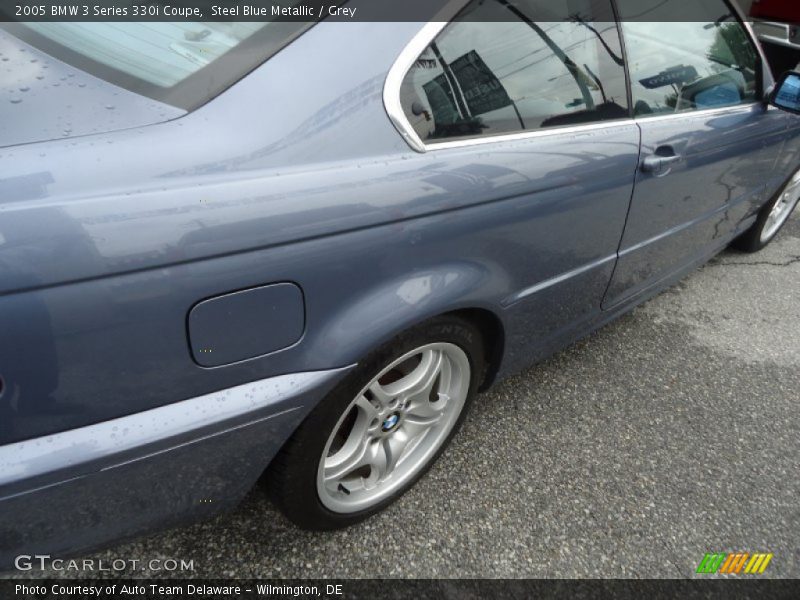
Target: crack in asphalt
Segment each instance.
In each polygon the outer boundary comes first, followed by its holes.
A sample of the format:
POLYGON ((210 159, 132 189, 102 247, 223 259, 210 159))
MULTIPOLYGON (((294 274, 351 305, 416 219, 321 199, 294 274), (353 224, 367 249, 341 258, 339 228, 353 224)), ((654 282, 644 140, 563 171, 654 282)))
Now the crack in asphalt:
POLYGON ((796 264, 800 264, 800 256, 793 256, 787 261, 778 263, 778 262, 767 261, 745 262, 719 262, 708 265, 708 267, 729 266, 765 266, 780 267, 780 268, 792 266, 796 264))

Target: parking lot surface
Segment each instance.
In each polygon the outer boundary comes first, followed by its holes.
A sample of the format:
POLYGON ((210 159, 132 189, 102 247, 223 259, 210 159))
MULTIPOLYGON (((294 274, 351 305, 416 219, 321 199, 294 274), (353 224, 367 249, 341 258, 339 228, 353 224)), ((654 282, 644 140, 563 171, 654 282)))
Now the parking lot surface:
MULTIPOLYGON (((204 523, 147 537, 94 556, 105 560, 169 558, 192 560, 197 577, 561 577, 691 577, 706 552, 772 552, 775 556, 764 576, 800 577, 800 323, 800 218, 796 214, 778 239, 762 253, 749 255, 728 251, 668 291, 581 342, 479 396, 461 433, 428 475, 393 507, 367 522, 337 533, 310 533, 297 530, 272 508, 262 489, 255 489, 235 512, 204 523)), ((139 576, 168 575, 144 571, 139 576)))

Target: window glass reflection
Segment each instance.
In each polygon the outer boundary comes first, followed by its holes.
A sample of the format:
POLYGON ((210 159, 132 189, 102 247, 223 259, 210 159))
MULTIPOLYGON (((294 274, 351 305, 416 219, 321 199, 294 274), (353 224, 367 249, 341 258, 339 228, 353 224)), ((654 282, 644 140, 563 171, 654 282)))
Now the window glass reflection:
POLYGON ((401 90, 401 100, 407 117, 423 140, 432 141, 463 137, 492 135, 618 118, 628 117, 624 67, 617 28, 612 19, 611 7, 607 0, 533 0, 509 3, 504 0, 476 0, 468 5, 422 54, 407 75, 401 90))
POLYGON ((754 102, 759 98, 760 64, 757 52, 746 31, 723 0, 694 0, 690 3, 680 0, 618 0, 631 74, 634 112, 638 116, 716 108, 754 102))

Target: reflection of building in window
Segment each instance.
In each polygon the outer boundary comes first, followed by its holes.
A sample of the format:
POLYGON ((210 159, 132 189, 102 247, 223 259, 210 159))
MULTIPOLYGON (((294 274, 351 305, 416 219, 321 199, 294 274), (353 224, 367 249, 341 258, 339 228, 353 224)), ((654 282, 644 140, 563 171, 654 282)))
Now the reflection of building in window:
POLYGON ((513 107, 519 119, 521 128, 525 129, 522 117, 504 87, 475 50, 473 50, 450 63, 440 59, 444 72, 434 78, 423 86, 437 129, 430 137, 445 137, 462 132, 467 134, 478 133, 484 127, 478 117, 483 114, 489 113, 509 106, 513 107))
POLYGON ((410 122, 422 139, 436 139, 504 133, 628 116, 624 64, 618 32, 609 0, 595 0, 591 2, 525 0, 512 3, 502 0, 471 2, 425 51, 406 76, 401 91, 401 100, 410 122), (574 10, 577 3, 583 10, 574 10))

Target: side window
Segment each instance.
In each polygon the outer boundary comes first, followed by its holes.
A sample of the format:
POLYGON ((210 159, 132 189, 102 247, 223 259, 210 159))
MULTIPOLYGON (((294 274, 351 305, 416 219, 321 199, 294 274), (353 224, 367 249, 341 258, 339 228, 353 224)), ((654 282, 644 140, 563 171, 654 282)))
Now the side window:
POLYGON ((746 30, 723 0, 618 0, 630 71, 635 116, 641 116, 731 106, 757 101, 761 95, 760 58, 746 30))
POLYGON ((609 0, 473 0, 439 35, 420 56, 405 77, 401 89, 401 103, 406 116, 421 139, 427 143, 463 138, 485 136, 629 117, 624 66, 619 35, 609 0))

